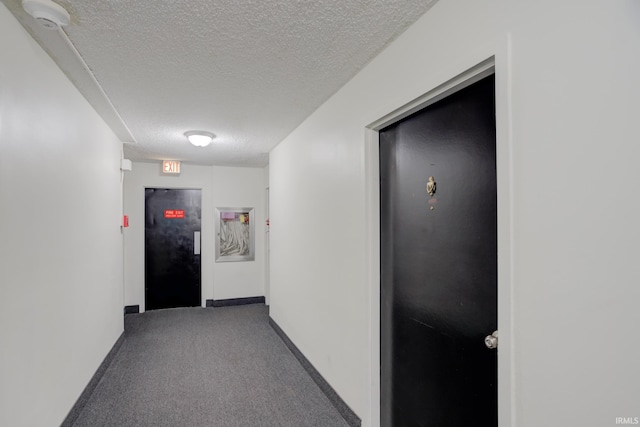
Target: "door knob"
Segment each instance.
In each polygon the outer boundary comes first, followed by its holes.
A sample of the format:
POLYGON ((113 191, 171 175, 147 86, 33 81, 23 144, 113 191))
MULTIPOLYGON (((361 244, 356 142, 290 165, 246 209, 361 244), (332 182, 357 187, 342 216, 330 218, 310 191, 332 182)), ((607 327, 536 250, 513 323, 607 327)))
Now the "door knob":
POLYGON ((492 334, 487 336, 484 340, 486 347, 490 349, 494 349, 498 347, 498 332, 497 330, 492 333, 492 334))

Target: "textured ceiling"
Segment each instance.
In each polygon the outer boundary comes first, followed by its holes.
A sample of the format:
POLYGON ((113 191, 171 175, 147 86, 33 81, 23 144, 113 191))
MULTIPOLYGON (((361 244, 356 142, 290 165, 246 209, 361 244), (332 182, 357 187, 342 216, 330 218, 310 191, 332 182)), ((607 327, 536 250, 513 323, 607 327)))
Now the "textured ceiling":
POLYGON ((63 29, 100 85, 92 84, 80 62, 69 54, 71 48, 35 26, 20 7, 20 0, 2 0, 54 59, 124 141, 137 141, 125 145, 125 157, 135 160, 177 159, 193 163, 242 166, 264 166, 268 161, 268 152, 389 43, 430 8, 437 0, 222 0, 166 1, 130 0, 58 0, 71 15, 71 24, 63 29), (184 131, 207 130, 218 135, 213 144, 204 148, 193 147, 185 140, 184 131))

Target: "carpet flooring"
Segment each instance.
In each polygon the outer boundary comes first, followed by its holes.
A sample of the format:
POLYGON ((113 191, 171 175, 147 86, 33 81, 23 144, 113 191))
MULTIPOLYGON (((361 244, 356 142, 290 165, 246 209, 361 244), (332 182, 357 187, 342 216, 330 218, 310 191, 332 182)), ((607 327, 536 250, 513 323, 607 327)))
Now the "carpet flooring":
POLYGON ((269 325, 267 306, 255 305, 215 308, 184 308, 153 311, 125 316, 125 340, 74 424, 75 427, 92 426, 199 426, 234 427, 239 426, 308 427, 349 427, 344 420, 296 359, 269 325))

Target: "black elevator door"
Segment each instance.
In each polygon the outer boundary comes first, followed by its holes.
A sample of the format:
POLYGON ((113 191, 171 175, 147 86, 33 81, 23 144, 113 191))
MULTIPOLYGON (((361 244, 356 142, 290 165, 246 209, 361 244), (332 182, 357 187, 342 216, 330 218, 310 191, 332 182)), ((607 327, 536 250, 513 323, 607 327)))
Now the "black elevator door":
POLYGON ((199 253, 201 214, 201 190, 186 189, 158 189, 146 188, 145 196, 145 310, 167 308, 197 306, 201 306, 201 262, 199 253))
POLYGON ((489 76, 447 97, 380 132, 381 260, 381 419, 384 427, 497 426, 497 351, 485 347, 484 338, 497 329, 497 208, 494 78, 489 76))

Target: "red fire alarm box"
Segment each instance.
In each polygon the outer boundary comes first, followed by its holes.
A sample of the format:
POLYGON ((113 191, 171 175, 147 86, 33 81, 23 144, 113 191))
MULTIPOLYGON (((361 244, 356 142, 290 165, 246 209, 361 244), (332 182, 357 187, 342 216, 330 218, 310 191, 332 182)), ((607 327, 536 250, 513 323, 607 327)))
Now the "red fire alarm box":
POLYGON ((129 222, 128 215, 124 215, 123 218, 123 227, 129 227, 129 222))

